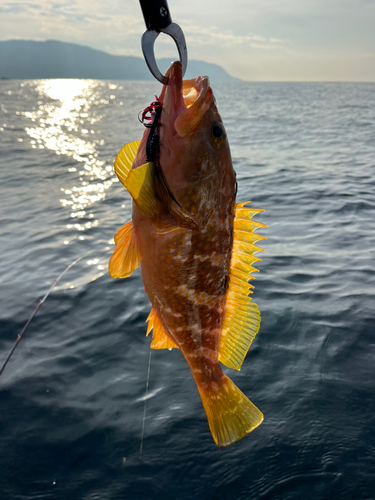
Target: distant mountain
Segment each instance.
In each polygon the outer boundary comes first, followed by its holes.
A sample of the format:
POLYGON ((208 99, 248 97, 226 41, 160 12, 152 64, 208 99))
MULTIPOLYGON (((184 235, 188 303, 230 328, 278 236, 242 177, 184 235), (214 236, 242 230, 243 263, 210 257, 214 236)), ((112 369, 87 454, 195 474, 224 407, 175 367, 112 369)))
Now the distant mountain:
MULTIPOLYGON (((43 42, 20 40, 11 40, 7 41, 0 41, 0 78, 15 79, 34 79, 67 78, 126 80, 152 80, 153 78, 142 58, 127 56, 116 56, 84 46, 51 40, 43 42)), ((208 75, 214 82, 221 81, 226 82, 239 80, 230 75, 218 65, 204 62, 191 60, 188 64, 188 68, 185 78, 189 79, 199 75, 208 75)), ((158 59, 159 68, 162 72, 167 69, 171 61, 170 59, 158 59)))

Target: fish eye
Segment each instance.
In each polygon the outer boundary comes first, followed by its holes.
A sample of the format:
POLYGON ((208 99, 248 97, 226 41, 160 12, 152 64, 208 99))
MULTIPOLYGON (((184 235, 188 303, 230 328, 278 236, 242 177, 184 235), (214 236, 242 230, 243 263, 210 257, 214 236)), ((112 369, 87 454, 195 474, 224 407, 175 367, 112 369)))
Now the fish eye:
POLYGON ((217 146, 220 146, 225 139, 226 137, 226 132, 224 127, 222 123, 220 122, 216 122, 212 125, 211 130, 211 135, 214 142, 217 146))

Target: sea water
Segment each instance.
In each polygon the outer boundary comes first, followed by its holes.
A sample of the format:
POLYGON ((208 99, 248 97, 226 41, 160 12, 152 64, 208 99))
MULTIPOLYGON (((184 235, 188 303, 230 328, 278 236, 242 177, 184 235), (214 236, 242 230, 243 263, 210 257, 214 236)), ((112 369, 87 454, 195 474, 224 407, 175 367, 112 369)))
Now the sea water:
POLYGON ((252 207, 266 210, 256 218, 269 226, 259 232, 265 236, 253 298, 262 313, 261 327, 240 372, 225 371, 264 414, 264 423, 248 436, 225 450, 214 445, 194 380, 179 351, 153 351, 148 392, 142 460, 139 456, 150 340, 144 336, 150 307, 138 270, 127 280, 111 280, 107 270, 115 231, 131 218, 131 199, 114 174, 112 161, 124 143, 139 139, 144 131, 136 116, 160 93, 159 83, 80 80, 0 81, 1 258, 0 263, 0 364, 39 299, 68 264, 81 255, 90 254, 70 270, 58 284, 27 331, 0 379, 0 492, 3 499, 193 500, 304 499, 375 499, 375 266, 375 84, 345 83, 244 83, 212 84, 229 139, 238 181, 238 202, 252 200, 252 207))

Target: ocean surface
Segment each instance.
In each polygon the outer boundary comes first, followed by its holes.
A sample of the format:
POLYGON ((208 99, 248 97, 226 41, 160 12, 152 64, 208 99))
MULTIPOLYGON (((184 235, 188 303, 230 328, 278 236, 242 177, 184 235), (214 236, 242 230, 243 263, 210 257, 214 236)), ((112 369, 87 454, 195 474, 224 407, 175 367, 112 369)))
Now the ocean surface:
POLYGON ((115 231, 131 218, 130 196, 114 176, 113 160, 124 143, 139 139, 144 131, 136 116, 161 91, 158 83, 80 80, 0 81, 0 204, 1 208, 0 261, 0 364, 42 295, 71 261, 89 253, 62 278, 32 322, 0 379, 0 499, 103 500, 245 500, 334 499, 371 500, 375 494, 375 84, 327 83, 236 83, 212 85, 228 135, 239 185, 238 202, 251 200, 253 207, 266 209, 256 219, 268 225, 260 261, 253 298, 262 313, 261 327, 240 372, 225 371, 264 414, 264 423, 243 440, 223 450, 214 445, 194 380, 180 351, 152 351, 142 457, 140 452, 150 339, 144 336, 150 307, 139 271, 126 280, 111 280, 107 270, 115 231))

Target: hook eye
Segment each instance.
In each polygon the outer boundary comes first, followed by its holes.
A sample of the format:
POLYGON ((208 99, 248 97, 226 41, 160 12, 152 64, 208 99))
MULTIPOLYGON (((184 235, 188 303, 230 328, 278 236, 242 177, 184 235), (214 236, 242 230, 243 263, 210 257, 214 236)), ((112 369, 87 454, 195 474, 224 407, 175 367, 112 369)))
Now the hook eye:
POLYGON ((183 75, 185 74, 188 61, 187 50, 185 38, 180 26, 173 22, 165 28, 162 28, 159 32, 149 29, 145 31, 142 37, 142 49, 145 60, 150 71, 156 79, 164 85, 168 85, 169 78, 162 75, 157 65, 154 52, 154 47, 155 41, 158 36, 162 32, 170 36, 175 42, 183 68, 183 75))

